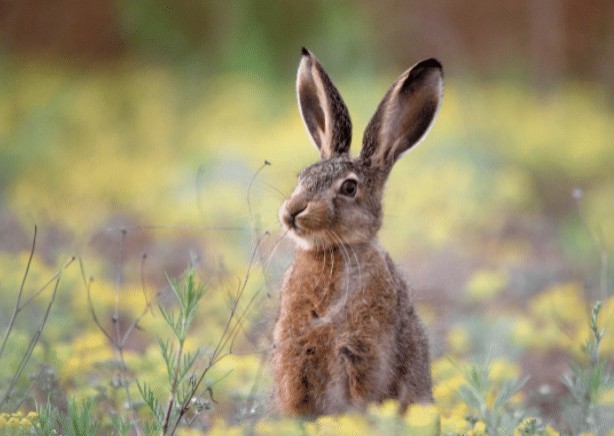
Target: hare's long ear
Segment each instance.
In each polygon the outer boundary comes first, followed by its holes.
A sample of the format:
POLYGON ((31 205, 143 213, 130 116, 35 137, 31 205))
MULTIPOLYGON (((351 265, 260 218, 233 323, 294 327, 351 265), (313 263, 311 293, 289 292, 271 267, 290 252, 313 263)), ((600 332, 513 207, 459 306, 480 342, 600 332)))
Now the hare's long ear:
POLYGON ((367 165, 377 167, 389 171, 396 160, 405 152, 422 140, 430 128, 441 102, 443 91, 443 70, 441 65, 436 59, 430 59, 420 62, 400 75, 386 94, 369 123, 365 132, 360 157, 367 165))
POLYGON ((334 156, 348 153, 351 140, 351 134, 352 126, 348 111, 338 91, 313 54, 303 47, 302 56, 297 75, 297 95, 301 114, 305 125, 312 141, 319 151, 323 160, 334 156))

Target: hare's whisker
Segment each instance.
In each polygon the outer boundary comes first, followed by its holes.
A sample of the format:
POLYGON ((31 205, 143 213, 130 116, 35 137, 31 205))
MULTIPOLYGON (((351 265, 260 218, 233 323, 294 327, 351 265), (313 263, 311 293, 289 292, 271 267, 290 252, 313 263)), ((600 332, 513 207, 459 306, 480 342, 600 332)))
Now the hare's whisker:
POLYGON ((280 244, 286 237, 289 231, 290 230, 286 230, 277 240, 273 246, 269 255, 267 259, 265 260, 263 268, 264 270, 268 270, 268 268, 276 251, 280 244))

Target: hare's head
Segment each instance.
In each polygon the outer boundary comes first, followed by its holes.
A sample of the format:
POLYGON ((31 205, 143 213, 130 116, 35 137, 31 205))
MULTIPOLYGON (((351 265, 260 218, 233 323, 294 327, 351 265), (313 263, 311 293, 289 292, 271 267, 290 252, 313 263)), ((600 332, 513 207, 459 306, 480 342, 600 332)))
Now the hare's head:
POLYGON ((439 107, 443 90, 443 74, 441 64, 435 59, 424 60, 401 74, 388 91, 370 121, 364 134, 362 149, 358 157, 352 158, 349 153, 352 126, 348 111, 337 89, 312 53, 303 49, 297 77, 297 93, 301 115, 313 143, 320 152, 321 160, 300 172, 297 188, 281 206, 280 217, 282 224, 303 248, 319 250, 342 244, 352 244, 371 241, 381 226, 381 204, 384 185, 392 167, 402 154, 421 141, 428 131, 439 107))

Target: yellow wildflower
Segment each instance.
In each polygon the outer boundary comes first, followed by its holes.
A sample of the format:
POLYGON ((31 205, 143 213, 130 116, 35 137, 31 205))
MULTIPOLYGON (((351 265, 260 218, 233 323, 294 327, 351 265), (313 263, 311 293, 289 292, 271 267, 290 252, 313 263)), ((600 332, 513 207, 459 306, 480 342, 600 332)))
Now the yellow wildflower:
POLYGON ((448 434, 462 434, 469 429, 469 425, 466 420, 460 417, 456 416, 452 416, 448 417, 441 417, 441 433, 445 435, 448 434))
POLYGON ((471 435, 476 436, 483 436, 487 434, 486 431, 486 424, 482 421, 477 421, 474 425, 472 431, 471 430, 471 435))
POLYGON ((204 434, 204 432, 193 428, 182 427, 178 429, 177 430, 176 434, 179 436, 199 436, 204 434))
POLYGON ((544 430, 544 432, 545 436, 559 436, 560 434, 559 432, 554 429, 550 426, 546 426, 544 430))
POLYGON ((440 419, 439 414, 435 406, 430 404, 429 405, 413 404, 405 416, 405 421, 411 434, 417 434, 417 433, 425 435, 430 434, 435 435, 440 433, 440 419))
POLYGON ((269 435, 288 435, 288 436, 302 433, 300 425, 298 421, 293 419, 283 419, 279 420, 259 420, 254 426, 253 430, 255 435, 260 435, 264 436, 269 435))
POLYGON ((447 341, 451 351, 458 354, 464 354, 468 349, 470 344, 470 340, 469 335, 467 331, 464 327, 458 325, 452 327, 449 331, 447 337, 447 341))
POLYGON ((517 365, 503 358, 499 358, 492 361, 489 367, 489 377, 492 381, 496 382, 500 382, 508 379, 515 378, 519 376, 520 371, 517 365))
POLYGON ((515 321, 512 330, 511 335, 513 340, 520 345, 525 346, 532 346, 537 345, 540 341, 541 335, 535 335, 536 327, 533 321, 529 318, 525 316, 518 316, 515 321))
POLYGON ((435 384, 433 389, 433 393, 436 403, 444 403, 449 402, 455 398, 458 391, 461 385, 465 382, 465 377, 461 374, 459 374, 435 384))
POLYGON ((399 413, 399 403, 395 400, 387 400, 378 405, 374 404, 369 405, 368 410, 369 414, 381 419, 385 419, 396 418, 399 413))
POLYGON ((470 278, 466 286, 467 294, 472 300, 479 301, 488 299, 496 295, 506 288, 508 283, 508 275, 499 271, 481 270, 474 273, 470 278))
POLYGON ((223 419, 216 419, 213 426, 209 430, 208 435, 215 436, 242 436, 244 432, 242 427, 236 426, 228 427, 223 419))

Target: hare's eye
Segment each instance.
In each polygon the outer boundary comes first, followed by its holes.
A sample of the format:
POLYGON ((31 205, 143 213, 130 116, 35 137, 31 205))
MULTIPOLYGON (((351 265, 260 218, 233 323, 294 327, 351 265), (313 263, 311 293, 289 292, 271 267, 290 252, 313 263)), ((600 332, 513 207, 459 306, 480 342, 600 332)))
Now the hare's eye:
POLYGON ((357 191, 357 184, 356 180, 350 179, 344 181, 340 188, 340 193, 345 196, 352 197, 354 197, 357 191))

